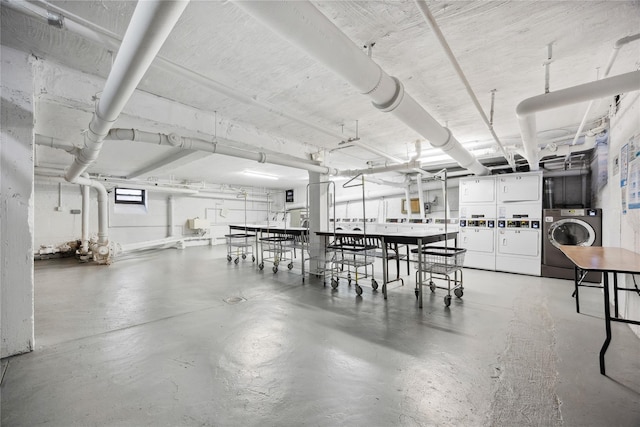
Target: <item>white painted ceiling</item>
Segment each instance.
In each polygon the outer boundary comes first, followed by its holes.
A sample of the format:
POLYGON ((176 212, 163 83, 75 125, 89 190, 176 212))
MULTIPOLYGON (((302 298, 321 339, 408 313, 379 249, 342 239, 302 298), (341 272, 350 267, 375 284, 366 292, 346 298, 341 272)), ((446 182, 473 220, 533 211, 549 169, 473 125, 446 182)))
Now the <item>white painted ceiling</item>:
MULTIPOLYGON (((376 110, 370 101, 338 76, 243 11, 233 2, 191 1, 160 53, 161 57, 203 77, 199 82, 182 73, 176 74, 155 62, 115 126, 155 132, 171 132, 213 141, 217 136, 232 139, 239 148, 307 157, 320 152, 327 165, 341 169, 356 169, 389 162, 375 153, 339 142, 357 135, 362 143, 408 161, 419 135, 391 115, 376 110), (213 87, 222 85, 232 89, 223 93, 213 87)), ((640 32, 640 1, 428 1, 428 5, 488 116, 491 103, 491 91, 495 89, 494 128, 504 145, 516 148, 521 142, 515 109, 519 101, 544 92, 548 44, 553 44, 549 86, 553 91, 596 80, 601 77, 616 40, 640 32)), ((413 1, 313 1, 314 5, 359 47, 373 42, 372 57, 386 72, 402 81, 406 89, 440 124, 448 126, 456 138, 471 149, 480 142, 494 150, 480 158, 485 165, 505 164, 484 124, 438 42, 413 1)), ((90 122, 95 96, 109 72, 112 57, 108 45, 89 40, 71 30, 52 27, 44 20, 24 11, 24 2, 2 0, 1 44, 28 52, 47 61, 36 87, 36 133, 82 145, 82 132, 90 122)), ((170 148, 130 142, 107 142, 90 172, 105 175, 179 181, 199 181, 284 188, 305 183, 307 171, 194 152, 186 157, 170 148), (276 174, 280 179, 267 182, 238 173, 246 169, 276 174)), ((26 7, 50 9, 95 30, 111 32, 121 40, 137 3, 121 1, 32 1, 26 7)), ((537 114, 539 142, 570 143, 586 109, 586 103, 537 114)), ((640 63, 640 41, 622 48, 610 76, 637 70, 640 63)), ((66 167, 71 161, 70 154, 39 146, 35 158, 40 166, 66 167)), ((612 99, 604 99, 591 111, 588 127, 607 115, 612 99)), ((428 169, 456 165, 450 161, 441 161, 428 169)))

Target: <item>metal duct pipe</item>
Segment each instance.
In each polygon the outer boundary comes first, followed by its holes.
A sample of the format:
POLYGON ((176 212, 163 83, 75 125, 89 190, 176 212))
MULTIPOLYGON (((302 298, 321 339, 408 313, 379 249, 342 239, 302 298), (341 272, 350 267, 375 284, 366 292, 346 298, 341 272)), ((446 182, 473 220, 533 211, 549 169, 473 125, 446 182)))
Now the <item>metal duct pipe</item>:
POLYGON ((494 140, 498 145, 504 157, 513 170, 516 169, 514 159, 508 153, 496 134, 492 124, 487 117, 461 67, 428 7, 426 1, 422 0, 414 0, 417 6, 423 15, 426 21, 436 36, 440 44, 465 88, 473 103, 489 130, 494 140))
POLYGON ((98 157, 104 138, 123 109, 187 5, 189 0, 169 1, 149 1, 138 2, 106 83, 85 136, 85 146, 76 156, 73 162, 66 171, 65 179, 74 183, 80 176, 98 157))
MULTIPOLYGON (((216 143, 200 139, 184 137, 174 134, 153 133, 131 129, 112 129, 109 134, 105 139, 116 140, 125 140, 171 146, 172 147, 213 153, 252 160, 262 163, 267 163, 296 168, 324 174, 330 174, 335 175, 338 171, 335 169, 315 164, 313 161, 304 159, 295 159, 269 154, 262 152, 255 152, 229 147, 222 146, 216 143)), ((217 138, 218 141, 229 142, 233 142, 222 138, 217 138)))
POLYGON ((533 97, 520 102, 516 108, 516 113, 518 117, 526 158, 532 171, 539 170, 539 156, 536 135, 536 112, 564 106, 640 89, 640 70, 616 76, 533 97))
POLYGON ((341 76, 362 93, 370 97, 375 107, 384 112, 391 112, 397 117, 436 147, 447 153, 463 167, 479 175, 489 174, 489 170, 477 161, 453 136, 449 130, 443 127, 408 94, 399 80, 390 76, 386 73, 316 8, 309 1, 283 2, 235 1, 236 5, 267 25, 283 37, 307 52, 337 74, 341 76))

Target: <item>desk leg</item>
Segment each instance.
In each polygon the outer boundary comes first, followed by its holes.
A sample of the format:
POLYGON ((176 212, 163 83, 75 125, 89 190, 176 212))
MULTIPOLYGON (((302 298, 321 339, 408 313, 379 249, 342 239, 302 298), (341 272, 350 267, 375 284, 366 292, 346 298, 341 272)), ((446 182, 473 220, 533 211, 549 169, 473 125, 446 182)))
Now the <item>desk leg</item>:
POLYGON ((302 282, 304 285, 305 279, 305 236, 301 235, 300 241, 301 245, 300 244, 301 256, 301 260, 302 266, 301 264, 302 278, 302 282))
MULTIPOLYGON (((599 359, 600 365, 600 371, 602 375, 606 375, 605 372, 605 354, 610 343, 611 339, 611 327, 610 304, 608 276, 608 272, 603 271, 604 283, 604 302, 606 339, 605 340, 600 351, 599 359)), ((613 273, 615 278, 616 273, 613 273)))
POLYGON ((422 282, 423 282, 422 278, 423 274, 422 267, 423 267, 422 262, 422 240, 420 237, 417 241, 418 247, 418 292, 419 308, 423 308, 423 289, 422 282))
POLYGON ((613 277, 614 283, 613 287, 614 291, 614 308, 615 318, 619 318, 618 299, 618 288, 617 273, 613 273, 613 277))
POLYGON ((380 242, 382 250, 382 261, 383 279, 382 290, 385 301, 387 298, 387 293, 388 271, 387 259, 388 253, 387 246, 384 237, 380 237, 380 242))
POLYGON ((574 265, 574 284, 575 288, 574 293, 576 305, 576 312, 580 314, 579 301, 579 287, 578 283, 579 279, 579 272, 578 267, 574 265))

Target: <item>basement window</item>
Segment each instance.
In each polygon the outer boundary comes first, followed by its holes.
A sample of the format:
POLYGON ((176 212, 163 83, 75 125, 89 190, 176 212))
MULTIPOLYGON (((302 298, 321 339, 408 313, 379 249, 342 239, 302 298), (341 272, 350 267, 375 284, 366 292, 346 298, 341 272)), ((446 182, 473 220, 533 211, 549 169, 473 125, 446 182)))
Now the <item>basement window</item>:
POLYGON ((146 191, 139 189, 119 188, 115 188, 115 203, 118 204, 139 205, 146 206, 146 191))

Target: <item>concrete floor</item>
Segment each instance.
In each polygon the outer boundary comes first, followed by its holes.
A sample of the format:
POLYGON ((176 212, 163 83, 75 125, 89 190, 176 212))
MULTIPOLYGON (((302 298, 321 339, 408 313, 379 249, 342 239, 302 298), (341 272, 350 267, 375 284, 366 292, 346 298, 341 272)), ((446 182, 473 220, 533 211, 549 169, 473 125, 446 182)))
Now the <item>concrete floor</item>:
POLYGON ((1 395, 2 426, 195 426, 640 426, 640 341, 625 324, 613 324, 614 339, 607 355, 607 377, 599 375, 598 353, 604 337, 602 294, 598 289, 585 289, 581 295, 582 314, 576 314, 570 281, 465 269, 465 295, 445 309, 441 290, 426 296, 423 310, 417 308, 411 278, 403 288, 398 282, 390 284, 388 301, 366 285, 361 298, 344 283, 335 291, 314 279, 302 285, 298 270, 260 271, 248 260, 236 265, 226 263, 224 247, 202 247, 144 253, 106 266, 80 265, 73 259, 36 262, 36 351, 8 359, 1 395))

